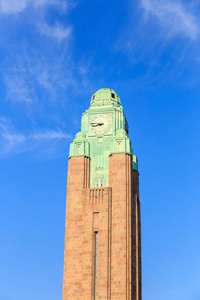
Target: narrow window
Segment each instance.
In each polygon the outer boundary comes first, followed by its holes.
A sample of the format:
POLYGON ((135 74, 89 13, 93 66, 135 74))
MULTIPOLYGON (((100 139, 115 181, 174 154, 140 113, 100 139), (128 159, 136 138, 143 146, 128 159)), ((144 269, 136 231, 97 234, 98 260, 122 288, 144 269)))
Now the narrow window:
POLYGON ((97 298, 97 262, 98 246, 98 232, 95 232, 95 255, 94 270, 94 300, 98 299, 97 298))
POLYGON ((96 99, 95 98, 95 95, 93 95, 92 100, 96 99))
POLYGON ((115 94, 113 93, 111 93, 111 97, 114 98, 115 98, 115 94))

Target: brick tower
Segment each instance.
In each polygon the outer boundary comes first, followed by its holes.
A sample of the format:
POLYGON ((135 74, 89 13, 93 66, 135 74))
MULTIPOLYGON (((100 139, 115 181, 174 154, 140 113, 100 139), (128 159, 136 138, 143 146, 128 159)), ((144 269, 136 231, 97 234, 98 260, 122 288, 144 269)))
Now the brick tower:
POLYGON ((139 177, 137 163, 137 158, 133 153, 128 135, 128 126, 119 97, 113 90, 105 88, 97 91, 92 97, 90 107, 82 116, 81 127, 70 147, 68 170, 65 244, 64 265, 63 300, 141 300, 141 234, 139 188, 139 177))

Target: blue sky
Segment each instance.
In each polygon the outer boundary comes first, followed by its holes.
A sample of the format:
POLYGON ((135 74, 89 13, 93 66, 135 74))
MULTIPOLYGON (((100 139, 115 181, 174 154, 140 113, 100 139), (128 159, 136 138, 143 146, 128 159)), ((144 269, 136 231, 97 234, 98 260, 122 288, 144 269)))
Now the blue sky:
POLYGON ((199 134, 200 124, 200 1, 141 0, 87 0, 83 1, 41 0, 0 0, 0 165, 1 169, 0 178, 0 233, 1 244, 0 251, 0 300, 53 300, 61 299, 64 245, 65 201, 69 144, 80 129, 81 114, 88 108, 91 96, 98 89, 108 87, 114 89, 120 96, 129 125, 133 148, 139 159, 140 183, 140 194, 142 219, 143 300, 200 300, 199 284, 200 280, 200 223, 199 219, 200 201, 200 160, 199 156, 200 148, 199 134))

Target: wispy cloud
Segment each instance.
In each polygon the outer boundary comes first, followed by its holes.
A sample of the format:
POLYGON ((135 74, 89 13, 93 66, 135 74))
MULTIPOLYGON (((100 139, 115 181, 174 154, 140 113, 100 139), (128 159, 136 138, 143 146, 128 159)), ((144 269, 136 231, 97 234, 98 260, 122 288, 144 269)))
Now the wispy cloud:
POLYGON ((73 137, 69 134, 67 134, 61 131, 60 131, 50 130, 52 131, 38 132, 35 134, 33 134, 28 136, 28 139, 40 140, 44 140, 61 139, 70 139, 73 137))
POLYGON ((1 117, 0 120, 0 155, 13 155, 24 152, 36 149, 37 148, 42 148, 44 151, 44 148, 48 149, 53 144, 54 148, 56 148, 57 142, 61 140, 72 139, 71 135, 60 130, 49 130, 43 131, 27 134, 18 132, 13 126, 11 122, 5 117, 1 117))
POLYGON ((54 52, 56 46, 52 45, 51 49, 47 51, 45 50, 40 54, 37 49, 22 45, 22 47, 17 46, 16 51, 12 51, 12 57, 5 61, 1 69, 1 73, 3 78, 3 82, 6 88, 6 99, 10 101, 25 103, 35 103, 42 100, 43 95, 45 99, 56 101, 57 99, 57 93, 61 93, 70 87, 76 87, 77 83, 75 76, 72 71, 73 69, 73 63, 70 59, 70 50, 68 50, 68 44, 66 41, 66 52, 62 55, 62 50, 58 49, 56 55, 54 52), (40 90, 40 100, 38 97, 38 90, 40 90))
POLYGON ((28 85, 27 81, 25 77, 25 73, 22 74, 21 75, 19 70, 12 70, 11 72, 7 73, 4 74, 4 80, 3 80, 7 90, 7 97, 10 101, 11 100, 18 102, 24 102, 31 103, 33 99, 34 95, 31 95, 31 89, 28 85))
POLYGON ((43 105, 48 102, 54 103, 58 102, 60 105, 68 100, 69 92, 78 93, 86 88, 92 88, 92 84, 88 77, 88 73, 91 72, 91 66, 85 61, 74 61, 72 51, 68 39, 64 39, 62 44, 52 43, 49 49, 49 41, 45 41, 42 51, 38 51, 35 47, 25 44, 13 46, 11 50, 8 47, 10 54, 9 59, 5 60, 1 67, 1 72, 2 80, 5 86, 5 94, 4 99, 9 101, 27 104, 33 108, 32 104, 43 105))
POLYGON ((193 6, 191 2, 175 0, 141 0, 137 1, 133 1, 132 12, 131 16, 136 16, 130 18, 120 35, 118 40, 115 45, 115 50, 126 53, 128 60, 134 69, 140 71, 133 73, 133 77, 130 85, 134 84, 138 87, 143 87, 152 88, 168 84, 174 84, 191 85, 196 84, 199 77, 199 42, 200 22, 197 16, 199 12, 193 6), (143 76, 140 75, 143 69, 143 76))
POLYGON ((150 15, 156 18, 165 29, 166 29, 169 36, 177 35, 178 34, 191 39, 195 39, 199 37, 200 28, 199 23, 195 18, 180 1, 162 0, 141 0, 140 2, 142 7, 146 13, 147 20, 150 15))
POLYGON ((36 8, 41 6, 50 5, 55 5, 61 7, 65 11, 68 6, 68 1, 58 0, 1 0, 0 3, 0 13, 9 14, 15 14, 21 12, 25 9, 30 5, 31 5, 36 8))
POLYGON ((51 38, 52 38, 56 39, 60 41, 64 39, 66 39, 70 37, 72 32, 72 26, 65 27, 61 24, 57 23, 56 25, 52 26, 50 26, 44 23, 40 23, 38 26, 39 31, 43 34, 51 38))
POLYGON ((0 9, 1 13, 6 13, 8 14, 17 13, 25 9, 27 5, 30 1, 28 0, 1 0, 0 3, 0 9))
MULTIPOLYGON (((58 16, 64 12, 69 8, 73 8, 78 4, 78 0, 0 0, 0 14, 4 13, 8 15, 24 11, 28 8, 27 14, 31 17, 25 19, 24 29, 28 21, 32 29, 28 38, 20 35, 20 31, 18 39, 11 39, 5 29, 9 23, 6 18, 2 18, 1 23, 1 27, 5 38, 2 45, 8 53, 7 57, 2 63, 1 68, 2 80, 5 86, 6 95, 2 98, 9 100, 28 104, 37 103, 41 104, 43 100, 51 100, 56 101, 59 96, 71 88, 76 90, 85 77, 85 75, 79 74, 79 65, 75 63, 72 57, 73 53, 72 46, 72 38, 73 25, 58 21, 58 16), (49 25, 46 18, 47 14, 41 9, 36 10, 36 8, 47 8, 53 4, 56 8, 56 15, 50 20, 53 22, 49 25)), ((17 33, 19 20, 21 19, 17 18, 13 20, 16 22, 16 31, 17 33)))

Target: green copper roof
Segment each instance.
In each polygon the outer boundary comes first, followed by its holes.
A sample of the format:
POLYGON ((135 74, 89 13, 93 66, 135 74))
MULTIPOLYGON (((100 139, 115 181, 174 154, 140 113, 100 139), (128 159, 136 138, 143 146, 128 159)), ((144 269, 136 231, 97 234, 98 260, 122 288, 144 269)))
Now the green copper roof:
POLYGON ((81 126, 81 131, 77 133, 74 140, 71 144, 69 157, 76 156, 86 156, 90 158, 90 187, 95 187, 108 186, 109 160, 110 155, 118 153, 126 153, 132 155, 132 164, 133 170, 138 171, 138 161, 136 156, 133 151, 129 137, 129 128, 119 96, 111 89, 107 88, 99 90, 93 94, 90 106, 82 115, 81 126))
POLYGON ((92 96, 90 104, 91 104, 91 107, 96 107, 100 106, 100 107, 104 106, 108 106, 108 105, 116 107, 121 105, 120 97, 116 94, 116 92, 111 89, 107 88, 102 88, 104 89, 100 89, 95 93, 92 96))

